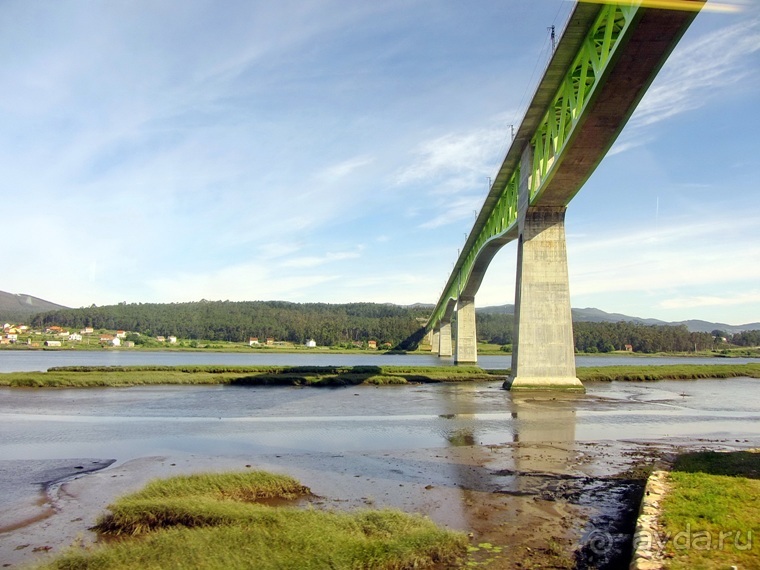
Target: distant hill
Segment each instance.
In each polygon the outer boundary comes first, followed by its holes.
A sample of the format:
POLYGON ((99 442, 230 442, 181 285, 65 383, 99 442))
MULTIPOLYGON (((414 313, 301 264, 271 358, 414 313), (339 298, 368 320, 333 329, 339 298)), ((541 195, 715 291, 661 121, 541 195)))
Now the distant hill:
POLYGON ((64 306, 54 303, 26 294, 14 294, 0 291, 0 321, 5 322, 18 322, 29 321, 31 316, 43 312, 68 308, 64 306))
POLYGON ((685 324, 689 330, 695 332, 711 332, 714 330, 720 330, 730 334, 734 334, 748 330, 760 330, 760 322, 751 323, 740 325, 730 325, 722 323, 715 323, 699 320, 689 320, 671 324, 685 324))
MULTIPOLYGON (((674 326, 685 325, 690 332, 711 332, 716 329, 732 334, 748 330, 760 330, 760 322, 737 325, 730 325, 723 323, 716 323, 699 320, 690 320, 675 322, 668 322, 656 319, 635 317, 617 313, 610 313, 594 308, 572 308, 573 322, 618 322, 622 321, 638 323, 648 325, 665 325, 674 326)), ((514 314, 514 304, 484 307, 476 310, 480 313, 485 314, 514 314)))

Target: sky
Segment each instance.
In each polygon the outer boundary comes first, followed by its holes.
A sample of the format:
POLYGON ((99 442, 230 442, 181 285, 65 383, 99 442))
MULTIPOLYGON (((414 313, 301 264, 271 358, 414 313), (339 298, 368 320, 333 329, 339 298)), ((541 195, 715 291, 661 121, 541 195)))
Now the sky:
MULTIPOLYGON (((336 303, 360 301, 403 304, 436 302, 508 147, 511 125, 518 126, 550 55, 549 26, 561 30, 574 4, 566 0, 387 0, 367 2, 344 0, 108 0, 1 0, 0 5, 0 207, 4 238, 0 253, 0 291, 29 294, 71 307, 140 302, 275 300, 336 303)), ((692 24, 607 156, 567 209, 566 225, 572 305, 670 321, 694 318, 731 324, 760 322, 760 119, 760 2, 735 0, 736 11, 703 11, 692 24)), ((516 246, 508 243, 495 257, 475 300, 480 307, 514 302, 516 246)))

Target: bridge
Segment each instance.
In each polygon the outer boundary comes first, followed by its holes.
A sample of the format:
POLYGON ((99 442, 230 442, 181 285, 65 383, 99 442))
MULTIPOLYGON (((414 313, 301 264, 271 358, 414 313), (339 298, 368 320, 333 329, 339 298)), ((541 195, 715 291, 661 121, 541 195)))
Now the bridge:
POLYGON ((443 358, 452 356, 452 322, 456 314, 456 363, 477 363, 475 297, 493 257, 506 244, 516 239, 518 252, 515 300, 515 323, 511 375, 504 386, 513 389, 556 389, 584 391, 576 376, 564 224, 567 207, 611 147, 665 61, 707 0, 613 0, 579 2, 573 11, 498 172, 426 327, 433 351, 443 358))

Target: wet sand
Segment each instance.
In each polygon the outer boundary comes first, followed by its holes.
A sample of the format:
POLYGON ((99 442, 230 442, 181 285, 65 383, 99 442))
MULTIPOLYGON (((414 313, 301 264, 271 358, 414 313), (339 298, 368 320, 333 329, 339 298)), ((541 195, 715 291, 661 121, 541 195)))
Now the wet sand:
MULTIPOLYGON (((447 527, 471 533, 473 545, 484 545, 472 555, 474 561, 490 561, 489 568, 549 567, 562 568, 619 568, 628 561, 634 519, 651 459, 688 442, 643 443, 602 441, 578 443, 522 442, 500 445, 463 445, 457 447, 363 453, 321 453, 228 457, 192 455, 135 459, 91 473, 75 475, 47 487, 45 504, 26 508, 26 525, 0 533, 0 559, 3 567, 19 567, 39 561, 74 544, 90 544, 97 538, 89 529, 114 498, 138 489, 151 479, 183 473, 232 470, 262 469, 294 475, 314 491, 316 507, 340 509, 391 507, 424 514, 447 527)), ((701 442, 698 447, 725 447, 725 441, 701 442)))

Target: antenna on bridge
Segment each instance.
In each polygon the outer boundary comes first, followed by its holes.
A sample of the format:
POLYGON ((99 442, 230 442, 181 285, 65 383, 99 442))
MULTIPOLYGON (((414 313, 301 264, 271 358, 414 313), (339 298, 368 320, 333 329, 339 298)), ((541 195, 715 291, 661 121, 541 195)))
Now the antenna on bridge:
POLYGON ((556 26, 552 25, 546 29, 548 30, 546 31, 550 31, 550 36, 552 47, 552 52, 555 51, 556 46, 555 33, 555 27, 556 26))
POLYGON ((513 124, 509 124, 511 135, 511 140, 514 140, 515 136, 515 125, 513 124))

